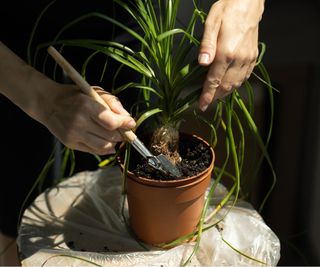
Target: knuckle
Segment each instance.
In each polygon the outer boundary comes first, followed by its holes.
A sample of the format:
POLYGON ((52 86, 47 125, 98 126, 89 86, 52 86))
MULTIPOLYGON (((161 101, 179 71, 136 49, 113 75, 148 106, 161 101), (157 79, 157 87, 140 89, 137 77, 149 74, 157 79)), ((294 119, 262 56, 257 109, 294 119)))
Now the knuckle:
POLYGON ((240 55, 239 60, 241 63, 242 61, 243 66, 247 66, 251 64, 253 60, 254 60, 256 59, 251 56, 253 55, 248 54, 246 55, 240 55))
POLYGON ((75 143, 75 139, 74 135, 72 131, 64 131, 60 138, 62 143, 69 148, 73 148, 75 143))
POLYGON ((224 61, 228 64, 231 64, 235 59, 236 57, 234 52, 229 50, 226 50, 224 51, 223 52, 224 61))
POLYGON ((212 89, 214 89, 220 86, 221 82, 221 79, 214 77, 208 77, 207 79, 209 88, 212 89))
POLYGON ((236 53, 238 54, 234 55, 234 59, 233 60, 242 67, 248 66, 251 63, 252 59, 251 54, 249 53, 236 53))
POLYGON ((110 96, 106 98, 105 102, 109 105, 111 106, 118 105, 120 104, 121 106, 121 103, 118 97, 117 97, 113 95, 111 96, 110 94, 110 96))
POLYGON ((236 62, 240 65, 247 65, 251 63, 253 59, 253 55, 249 53, 241 53, 234 51, 230 49, 223 50, 221 56, 226 63, 229 64, 236 62))
POLYGON ((109 154, 114 152, 115 143, 109 142, 107 142, 104 146, 97 151, 99 154, 100 155, 104 155, 109 154))
POLYGON ((94 150, 96 154, 101 155, 105 155, 108 150, 110 150, 111 146, 109 142, 107 142, 99 141, 95 140, 95 144, 93 150, 94 150))
POLYGON ((232 85, 229 83, 224 83, 220 85, 220 87, 223 91, 228 92, 232 90, 232 85))
POLYGON ((250 64, 254 64, 256 62, 258 55, 256 53, 252 53, 248 58, 248 63, 250 64))
POLYGON ((113 116, 108 116, 107 118, 103 120, 105 125, 106 125, 106 128, 111 131, 112 131, 116 130, 119 126, 118 120, 113 116))

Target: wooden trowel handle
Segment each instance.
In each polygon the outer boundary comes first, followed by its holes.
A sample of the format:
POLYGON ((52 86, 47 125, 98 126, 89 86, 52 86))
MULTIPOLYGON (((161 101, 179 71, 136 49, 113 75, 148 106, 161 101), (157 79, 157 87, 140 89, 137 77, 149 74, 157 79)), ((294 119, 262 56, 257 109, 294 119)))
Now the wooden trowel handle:
MULTIPOLYGON (((57 63, 65 72, 68 76, 83 92, 89 96, 93 97, 93 98, 105 107, 110 110, 110 108, 108 105, 99 95, 93 88, 73 67, 53 46, 49 46, 48 50, 47 48, 48 53, 52 56, 57 63)), ((124 139, 129 142, 132 143, 137 137, 133 131, 131 130, 118 129, 118 130, 124 139)))

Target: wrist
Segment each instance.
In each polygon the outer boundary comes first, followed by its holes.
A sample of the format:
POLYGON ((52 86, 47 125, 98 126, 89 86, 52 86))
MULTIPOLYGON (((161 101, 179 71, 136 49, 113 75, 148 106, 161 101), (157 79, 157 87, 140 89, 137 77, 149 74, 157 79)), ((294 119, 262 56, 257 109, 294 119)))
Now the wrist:
POLYGON ((47 88, 50 87, 54 87, 55 82, 26 63, 0 41, 0 93, 4 95, 31 117, 41 122, 46 113, 51 112, 47 110, 51 107, 48 102, 48 91, 54 91, 47 88))
POLYGON ((234 13, 231 15, 238 14, 239 17, 243 18, 243 17, 259 23, 262 18, 262 17, 264 10, 264 6, 265 0, 220 0, 215 3, 219 3, 224 11, 223 13, 234 13))
POLYGON ((41 73, 33 70, 30 75, 30 77, 26 86, 26 89, 28 89, 33 93, 28 97, 30 101, 26 101, 23 108, 26 113, 39 122, 44 123, 52 112, 52 108, 55 97, 54 95, 56 91, 55 88, 58 84, 41 73))

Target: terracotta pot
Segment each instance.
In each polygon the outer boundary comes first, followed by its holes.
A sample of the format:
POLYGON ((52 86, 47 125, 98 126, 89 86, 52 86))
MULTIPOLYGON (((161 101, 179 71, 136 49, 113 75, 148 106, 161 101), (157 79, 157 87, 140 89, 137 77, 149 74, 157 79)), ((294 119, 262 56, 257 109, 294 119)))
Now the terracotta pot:
POLYGON ((157 246, 162 243, 166 243, 193 232, 199 222, 205 199, 205 193, 210 183, 214 160, 214 152, 207 142, 196 136, 187 135, 183 134, 179 139, 188 138, 195 138, 209 147, 212 161, 209 167, 198 175, 178 180, 154 180, 137 176, 128 170, 127 181, 127 194, 130 222, 131 227, 139 239, 146 243, 157 246))

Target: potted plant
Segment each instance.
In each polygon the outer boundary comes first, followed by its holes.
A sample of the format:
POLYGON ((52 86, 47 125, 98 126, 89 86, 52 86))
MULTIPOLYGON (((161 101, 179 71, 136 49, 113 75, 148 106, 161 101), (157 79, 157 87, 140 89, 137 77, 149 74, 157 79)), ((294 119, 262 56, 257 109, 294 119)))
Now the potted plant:
POLYGON ((153 154, 164 154, 185 174, 179 179, 173 179, 153 170, 137 159, 130 146, 120 147, 119 152, 120 160, 124 175, 128 175, 126 181, 131 224, 139 238, 148 243, 169 247, 196 237, 199 243, 202 231, 216 225, 205 225, 207 216, 214 216, 220 208, 232 200, 232 206, 236 203, 240 195, 242 173, 245 156, 245 127, 254 136, 261 150, 261 156, 257 165, 257 170, 265 158, 275 179, 275 175, 267 150, 272 128, 273 106, 272 86, 267 72, 261 61, 266 46, 262 43, 256 67, 259 74, 254 72, 254 76, 265 85, 269 96, 271 109, 270 129, 264 142, 253 119, 253 89, 249 81, 245 82, 245 94, 235 91, 215 104, 210 120, 201 116, 194 108, 194 116, 208 126, 212 134, 209 140, 179 132, 179 128, 185 112, 193 108, 200 94, 202 85, 201 81, 207 70, 199 65, 191 53, 199 44, 199 39, 194 30, 197 24, 204 22, 206 15, 194 0, 194 8, 188 24, 184 27, 177 26, 177 17, 180 1, 167 1, 159 2, 156 10, 151 1, 128 2, 119 0, 112 1, 129 13, 139 26, 139 30, 135 30, 109 16, 97 12, 88 14, 69 23, 60 31, 52 41, 36 46, 35 59, 39 51, 51 45, 62 48, 69 47, 79 47, 91 50, 92 54, 84 61, 82 72, 84 76, 92 58, 97 55, 104 55, 117 61, 121 64, 114 77, 114 84, 125 65, 137 73, 137 80, 111 88, 114 95, 130 90, 139 91, 138 97, 130 112, 138 119, 136 133, 140 136, 151 132, 151 136, 143 139, 153 154), (130 34, 138 43, 138 47, 132 48, 116 41, 89 39, 62 39, 61 34, 81 21, 94 17, 110 23, 130 34), (232 182, 227 195, 210 215, 206 214, 210 198, 218 183, 225 177, 229 178, 232 182), (215 166, 215 181, 211 181, 211 173, 215 156, 213 152, 216 144, 225 146, 225 156, 221 166, 215 166), (163 195, 166 187, 170 190, 169 195, 178 200, 190 186, 193 196, 177 204, 172 201, 162 202, 157 197, 163 195), (134 207, 136 203, 150 205, 156 212, 151 219, 141 219, 145 211, 143 207, 134 207), (172 223, 171 219, 167 220, 167 214, 172 212, 171 207, 178 207, 179 213, 171 218, 178 218, 178 223, 172 223), (190 162, 201 165, 198 174, 193 173, 190 162), (191 210, 197 212, 189 221, 183 212, 191 210), (167 228, 172 231, 167 235, 158 234, 159 228, 167 228), (138 188, 142 184, 148 191, 139 194, 138 188), (202 164, 203 158, 197 161, 195 155, 204 155, 206 163, 202 164), (200 193, 192 190, 194 185, 203 189, 200 193), (212 182, 206 200, 204 196, 210 183, 212 182), (182 222, 190 223, 185 229, 181 226, 182 222), (164 205, 163 215, 157 212, 164 205), (226 171, 230 164, 233 173, 226 171), (162 215, 160 226, 156 226, 155 222, 160 221, 162 215), (218 137, 218 132, 222 132, 222 138, 218 137), (177 196, 173 192, 173 188, 178 191, 177 196), (244 102, 243 96, 249 100, 244 102), (187 181, 190 185, 182 185, 187 181), (134 195, 137 190, 139 195, 134 195), (136 211, 141 213, 135 215, 136 211), (143 232, 147 229, 148 233, 143 232))

